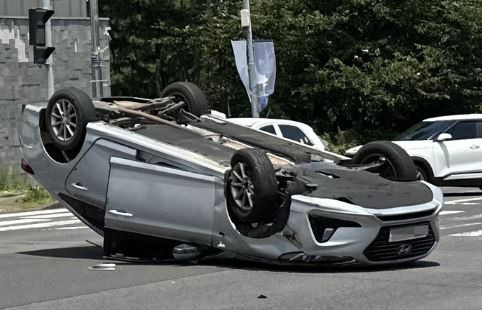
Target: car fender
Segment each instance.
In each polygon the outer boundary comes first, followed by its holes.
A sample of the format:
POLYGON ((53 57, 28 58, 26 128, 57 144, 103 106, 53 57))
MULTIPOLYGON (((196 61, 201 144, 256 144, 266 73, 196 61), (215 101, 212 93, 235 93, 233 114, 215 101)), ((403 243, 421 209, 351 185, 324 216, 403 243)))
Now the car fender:
POLYGON ((404 149, 414 160, 417 159, 419 163, 426 165, 431 168, 432 175, 436 175, 436 171, 437 167, 435 164, 434 152, 434 148, 433 141, 427 140, 421 141, 392 141, 404 149))

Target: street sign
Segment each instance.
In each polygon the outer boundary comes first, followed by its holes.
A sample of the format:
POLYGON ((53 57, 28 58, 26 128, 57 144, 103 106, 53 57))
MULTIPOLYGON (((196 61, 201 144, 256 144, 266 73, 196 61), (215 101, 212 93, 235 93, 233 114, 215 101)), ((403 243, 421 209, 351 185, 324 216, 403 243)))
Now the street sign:
MULTIPOLYGON (((254 83, 259 106, 258 108, 260 112, 267 107, 268 101, 268 97, 274 93, 276 78, 276 60, 274 44, 272 40, 260 40, 258 41, 254 41, 255 79, 254 83)), ((236 64, 237 69, 242 81, 251 100, 251 90, 249 78, 247 52, 246 54, 247 45, 245 40, 239 41, 232 41, 232 46, 234 51, 236 64)))

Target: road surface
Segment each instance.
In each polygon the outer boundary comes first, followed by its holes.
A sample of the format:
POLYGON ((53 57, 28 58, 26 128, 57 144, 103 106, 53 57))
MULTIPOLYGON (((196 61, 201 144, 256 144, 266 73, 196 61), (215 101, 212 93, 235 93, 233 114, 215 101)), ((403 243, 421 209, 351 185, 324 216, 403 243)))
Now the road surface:
POLYGON ((101 245, 102 239, 83 225, 64 209, 8 215, 0 215, 0 308, 29 309, 230 309, 466 309, 482 309, 482 192, 477 189, 461 189, 447 188, 446 193, 446 206, 440 218, 442 237, 439 247, 426 259, 411 265, 392 268, 290 268, 243 262, 214 260, 197 265, 163 264, 139 264, 116 262, 116 271, 93 271, 88 268, 103 262, 101 245))

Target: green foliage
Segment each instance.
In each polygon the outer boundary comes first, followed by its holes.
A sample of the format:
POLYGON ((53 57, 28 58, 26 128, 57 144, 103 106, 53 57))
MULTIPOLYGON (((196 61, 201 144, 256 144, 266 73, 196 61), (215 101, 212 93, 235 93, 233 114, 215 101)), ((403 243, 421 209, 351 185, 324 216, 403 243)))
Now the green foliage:
POLYGON ((22 179, 14 176, 9 175, 6 171, 1 171, 0 169, 0 192, 19 191, 27 186, 26 182, 22 179))
POLYGON ((342 130, 338 128, 337 131, 331 133, 327 132, 323 133, 320 137, 328 143, 328 149, 332 152, 340 154, 344 154, 347 149, 357 146, 365 144, 371 141, 382 140, 392 140, 398 133, 394 131, 384 130, 377 130, 371 129, 359 131, 352 129, 346 130, 342 130))
MULTIPOLYGON (((278 70, 276 92, 270 102, 269 117, 285 117, 314 125, 320 132, 338 133, 339 129, 360 132, 372 129, 387 137, 389 132, 399 131, 426 117, 446 114, 479 112, 482 93, 482 2, 478 0, 346 0, 340 1, 318 0, 252 0, 254 37, 273 39, 276 47, 278 70)), ((142 96, 158 96, 165 85, 178 80, 189 80, 199 84, 207 93, 213 107, 235 116, 249 116, 249 102, 236 71, 230 40, 242 38, 238 17, 241 1, 210 0, 204 1, 133 0, 123 1, 103 0, 103 13, 111 19, 113 39, 111 46, 114 93, 142 96)))
POLYGON ((335 133, 325 133, 320 136, 323 140, 327 142, 328 146, 327 149, 331 152, 342 154, 347 150, 358 145, 362 144, 357 138, 352 135, 352 132, 348 131, 339 131, 335 133))
POLYGON ((33 185, 32 183, 27 181, 24 176, 14 176, 10 175, 3 171, 0 171, 0 198, 4 197, 16 196, 21 197, 15 201, 14 204, 20 204, 20 206, 33 207, 53 202, 51 195, 43 188, 37 185, 33 185))
POLYGON ((30 186, 25 192, 25 196, 21 198, 21 202, 27 204, 46 204, 53 201, 51 196, 44 188, 40 187, 30 186))

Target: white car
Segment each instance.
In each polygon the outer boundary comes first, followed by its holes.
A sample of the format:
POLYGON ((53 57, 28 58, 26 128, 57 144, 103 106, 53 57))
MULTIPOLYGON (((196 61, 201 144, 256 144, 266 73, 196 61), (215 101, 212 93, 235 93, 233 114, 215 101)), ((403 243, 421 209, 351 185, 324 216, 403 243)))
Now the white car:
POLYGON ((237 124, 255 129, 300 143, 309 146, 325 152, 325 146, 323 142, 309 125, 300 122, 280 119, 256 118, 231 118, 228 120, 237 124))
MULTIPOLYGON (((413 126, 401 134, 394 142, 405 150, 415 162, 420 178, 440 186, 469 186, 482 187, 482 114, 468 114, 466 115, 456 115, 439 117, 427 119, 413 126)), ((357 157, 362 146, 357 146, 347 151, 345 155, 349 157, 357 157)))

